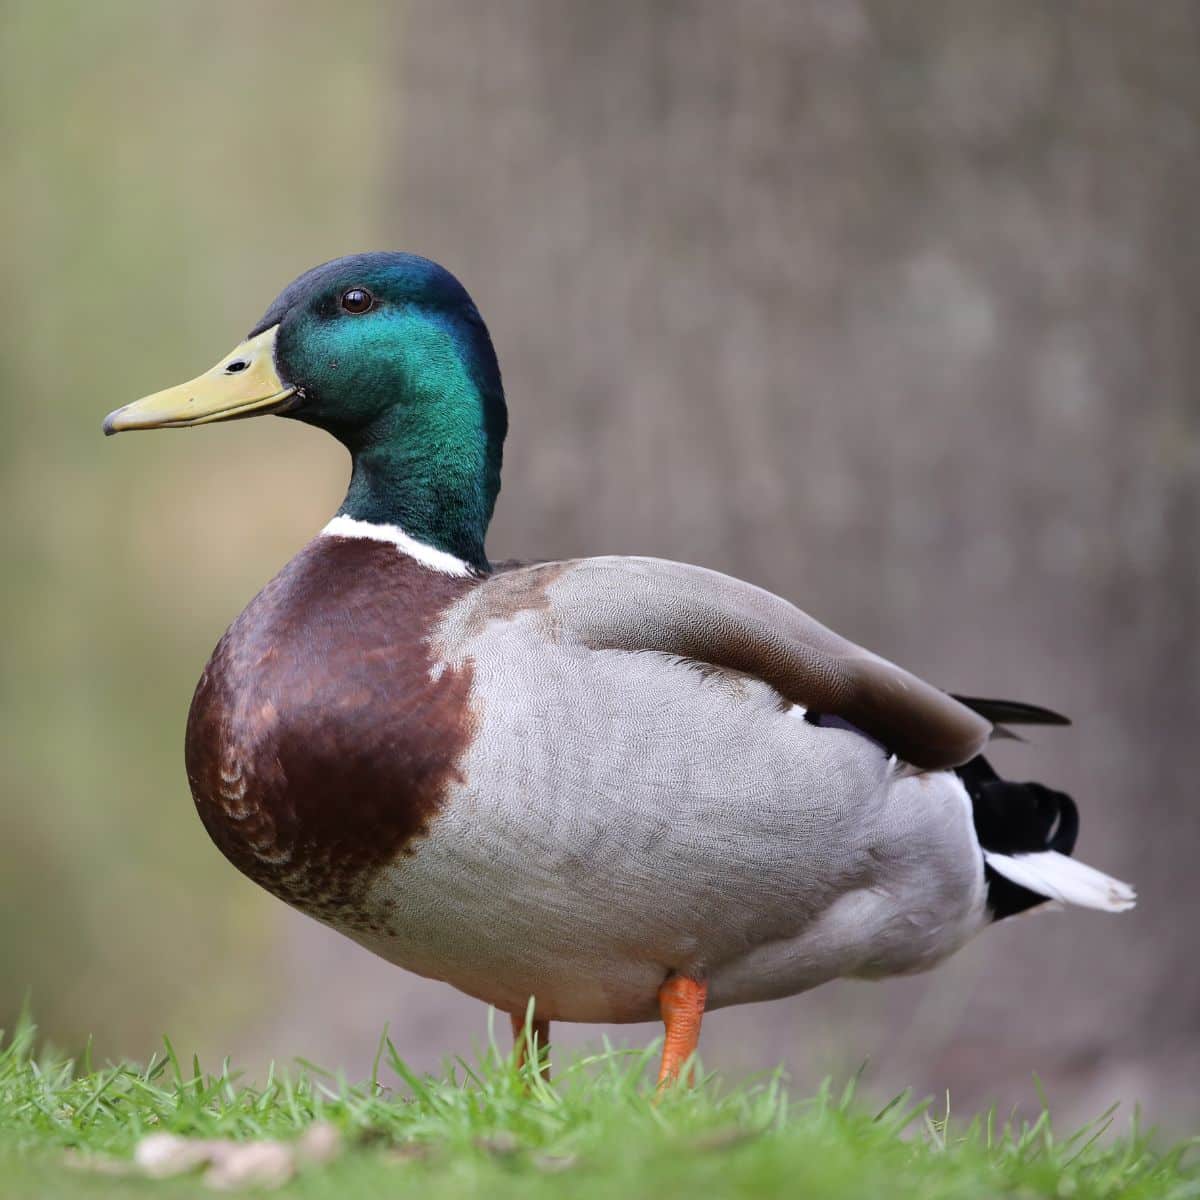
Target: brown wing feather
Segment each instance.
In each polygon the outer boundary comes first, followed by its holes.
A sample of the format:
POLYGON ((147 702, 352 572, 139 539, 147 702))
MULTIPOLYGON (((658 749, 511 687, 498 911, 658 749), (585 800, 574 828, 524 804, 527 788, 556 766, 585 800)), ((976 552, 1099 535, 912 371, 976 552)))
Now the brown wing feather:
POLYGON ((556 620, 593 648, 660 651, 755 676, 774 686, 787 701, 841 717, 877 739, 904 760, 922 768, 949 768, 969 760, 984 747, 993 725, 945 692, 841 637, 783 599, 738 580, 701 568, 652 559, 610 557, 579 560, 563 565, 548 592, 556 620))

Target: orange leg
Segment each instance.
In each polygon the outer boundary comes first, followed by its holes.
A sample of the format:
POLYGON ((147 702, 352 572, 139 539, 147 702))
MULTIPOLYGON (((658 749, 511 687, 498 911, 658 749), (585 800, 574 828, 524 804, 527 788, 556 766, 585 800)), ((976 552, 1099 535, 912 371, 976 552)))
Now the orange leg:
POLYGON ((685 1062, 697 1049, 707 992, 707 983, 676 975, 668 978, 661 986, 658 994, 661 1014, 665 1027, 665 1037, 658 1086, 662 1088, 676 1081, 685 1062))
MULTIPOLYGON (((543 1079, 550 1080, 549 1045, 550 1020, 539 1019, 535 1016, 531 1023, 531 1029, 535 1052, 540 1062, 539 1073, 543 1079)), ((525 1015, 510 1014, 512 1032, 517 1055, 518 1069, 526 1064, 529 1048, 525 1033, 525 1015)))

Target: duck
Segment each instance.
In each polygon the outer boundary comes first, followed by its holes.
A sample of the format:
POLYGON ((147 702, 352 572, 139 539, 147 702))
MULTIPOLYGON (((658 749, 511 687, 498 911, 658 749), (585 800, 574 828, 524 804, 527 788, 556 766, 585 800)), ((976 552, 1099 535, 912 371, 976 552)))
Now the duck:
POLYGON ((931 969, 995 922, 1051 902, 1116 913, 1134 906, 1134 888, 1072 858, 1079 818, 1072 798, 1041 784, 1001 779, 983 755, 990 741, 1024 725, 1069 725, 1065 716, 1032 704, 951 694, 836 633, 782 597, 713 570, 649 557, 613 556, 492 564, 484 545, 499 490, 508 408, 489 330, 463 285, 444 267, 412 253, 376 252, 344 256, 311 269, 286 286, 238 346, 200 377, 120 407, 104 419, 104 433, 192 427, 271 414, 324 429, 350 453, 349 490, 331 521, 254 597, 218 642, 193 694, 185 735, 185 769, 206 833, 232 865, 274 896, 401 968, 450 985, 510 1015, 518 1058, 546 1071, 551 1022, 663 1022, 660 1088, 691 1075, 705 1011, 794 995, 839 978, 881 978, 931 969))

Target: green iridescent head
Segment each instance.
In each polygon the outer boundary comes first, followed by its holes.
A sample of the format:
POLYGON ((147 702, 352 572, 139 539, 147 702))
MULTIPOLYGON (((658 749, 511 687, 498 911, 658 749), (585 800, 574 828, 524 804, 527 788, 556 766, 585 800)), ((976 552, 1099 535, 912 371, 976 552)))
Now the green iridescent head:
POLYGON ((121 408, 106 418, 104 431, 189 426, 271 412, 324 428, 346 446, 352 457, 352 481, 340 513, 360 520, 399 526, 409 535, 486 570, 484 539, 498 492, 507 417, 499 369, 486 326, 464 288, 447 270, 428 260, 401 252, 346 256, 308 271, 284 289, 241 345, 198 379, 121 408))

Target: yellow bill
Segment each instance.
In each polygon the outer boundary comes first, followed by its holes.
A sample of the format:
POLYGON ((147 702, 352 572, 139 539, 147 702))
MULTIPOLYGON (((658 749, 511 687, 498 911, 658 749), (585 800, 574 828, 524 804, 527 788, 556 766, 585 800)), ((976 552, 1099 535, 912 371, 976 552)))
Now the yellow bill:
POLYGON ((116 410, 105 418, 103 426, 106 435, 131 430, 187 427, 282 410, 297 390, 282 382, 275 367, 274 350, 278 326, 274 326, 242 343, 210 370, 188 382, 145 397, 116 410))

